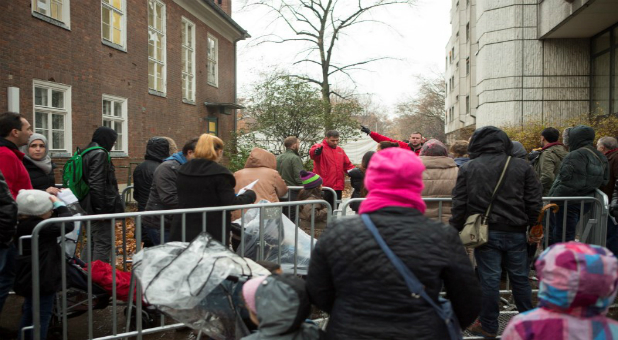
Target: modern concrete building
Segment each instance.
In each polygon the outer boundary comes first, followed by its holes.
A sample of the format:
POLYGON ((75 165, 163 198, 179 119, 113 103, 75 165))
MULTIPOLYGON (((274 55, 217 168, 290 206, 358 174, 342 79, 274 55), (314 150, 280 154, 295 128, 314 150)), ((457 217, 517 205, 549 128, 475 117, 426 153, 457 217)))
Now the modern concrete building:
POLYGON ((470 0, 466 2, 454 0, 451 12, 453 32, 446 49, 447 65, 446 79, 449 89, 446 101, 447 118, 445 130, 450 139, 456 138, 456 132, 465 127, 522 125, 530 121, 538 121, 546 125, 561 124, 569 119, 583 114, 602 115, 618 113, 618 85, 616 71, 618 64, 616 53, 618 46, 618 0, 470 0), (470 75, 465 70, 468 59, 470 63, 470 75), (471 38, 466 42, 467 36, 468 26, 471 38))

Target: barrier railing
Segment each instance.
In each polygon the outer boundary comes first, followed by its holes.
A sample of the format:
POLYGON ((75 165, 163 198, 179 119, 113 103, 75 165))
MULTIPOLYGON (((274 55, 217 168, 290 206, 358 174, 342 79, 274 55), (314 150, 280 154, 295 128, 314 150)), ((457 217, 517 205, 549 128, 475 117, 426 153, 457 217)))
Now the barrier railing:
MULTIPOLYGON (((86 291, 88 295, 88 339, 95 339, 93 325, 93 295, 92 264, 90 260, 92 255, 92 234, 93 222, 98 222, 102 220, 109 221, 111 230, 111 243, 115 244, 116 234, 115 227, 116 221, 129 218, 135 218, 136 251, 141 250, 141 233, 144 217, 151 217, 160 218, 161 223, 160 228, 163 243, 165 239, 165 215, 178 216, 183 237, 185 238, 187 226, 186 222, 188 214, 201 214, 202 222, 200 226, 202 231, 209 230, 206 217, 215 214, 221 213, 223 217, 221 222, 222 234, 222 243, 226 245, 229 235, 226 220, 227 214, 232 211, 239 210, 243 214, 250 209, 259 209, 260 213, 259 228, 259 242, 257 260, 263 259, 264 253, 264 220, 277 219, 277 215, 272 212, 277 210, 281 212, 284 207, 294 207, 296 212, 295 225, 299 225, 299 213, 302 205, 311 205, 311 213, 309 234, 310 238, 310 250, 315 245, 315 239, 316 207, 323 205, 327 207, 327 222, 331 220, 330 204, 322 200, 305 200, 307 201, 270 203, 219 207, 124 213, 47 219, 39 223, 34 229, 32 235, 21 237, 19 241, 20 254, 23 250, 22 242, 30 239, 32 256, 32 279, 33 325, 25 327, 19 331, 23 334, 28 330, 34 331, 32 335, 34 339, 40 339, 40 329, 41 325, 40 312, 40 260, 39 239, 42 231, 55 225, 60 227, 60 235, 66 235, 67 224, 81 222, 85 229, 87 242, 85 259, 87 271, 86 286, 86 291)), ((111 335, 107 334, 99 339, 118 339, 128 337, 136 337, 141 340, 142 335, 165 331, 176 328, 185 327, 181 324, 165 325, 165 318, 161 317, 161 323, 158 327, 142 330, 142 297, 138 282, 136 282, 136 330, 131 331, 129 321, 124 333, 119 333, 118 314, 118 307, 116 287, 117 279, 116 258, 115 252, 111 251, 112 274, 111 315, 111 335)), ((62 250, 62 261, 59 265, 62 277, 61 292, 56 293, 61 295, 59 300, 61 313, 63 339, 68 339, 67 318, 66 312, 68 307, 67 294, 68 285, 67 278, 67 254, 62 250)), ((297 275, 300 271, 298 265, 299 228, 295 228, 294 241, 294 262, 290 271, 297 275)), ((245 256, 245 221, 241 218, 240 245, 240 256, 245 256)), ((62 237, 60 243, 61 249, 66 249, 66 239, 62 237)), ((281 265, 281 243, 279 249, 277 261, 281 265)), ((130 314, 126 317, 130 321, 130 314)), ((278 227, 283 227, 281 222, 278 227)), ((281 236, 278 242, 282 242, 281 236)))

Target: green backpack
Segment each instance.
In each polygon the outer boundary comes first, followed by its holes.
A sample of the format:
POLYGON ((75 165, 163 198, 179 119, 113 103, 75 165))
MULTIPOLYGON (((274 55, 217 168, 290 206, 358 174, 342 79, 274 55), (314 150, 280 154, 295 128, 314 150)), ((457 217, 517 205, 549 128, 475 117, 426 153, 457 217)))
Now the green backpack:
POLYGON ((63 169, 63 187, 71 189, 74 195, 80 200, 84 198, 89 192, 90 188, 83 177, 83 157, 87 152, 98 149, 104 150, 107 153, 108 159, 111 163, 111 158, 108 152, 103 147, 95 146, 86 149, 82 151, 78 148, 74 155, 68 160, 63 169))

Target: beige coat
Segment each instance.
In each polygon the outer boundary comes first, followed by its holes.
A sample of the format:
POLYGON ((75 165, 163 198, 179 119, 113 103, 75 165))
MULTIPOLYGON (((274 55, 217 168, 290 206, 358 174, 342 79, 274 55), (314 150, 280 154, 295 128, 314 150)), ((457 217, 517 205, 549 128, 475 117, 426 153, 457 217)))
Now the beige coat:
MULTIPOLYGON (((422 192, 422 196, 428 198, 452 198, 452 191, 456 184, 458 172, 458 168, 454 160, 448 157, 434 156, 420 156, 421 159, 426 168, 423 176, 424 188, 422 192)), ((425 216, 437 220, 439 216, 439 202, 428 203, 425 216)), ((451 202, 442 204, 442 222, 446 224, 451 216, 451 202)))

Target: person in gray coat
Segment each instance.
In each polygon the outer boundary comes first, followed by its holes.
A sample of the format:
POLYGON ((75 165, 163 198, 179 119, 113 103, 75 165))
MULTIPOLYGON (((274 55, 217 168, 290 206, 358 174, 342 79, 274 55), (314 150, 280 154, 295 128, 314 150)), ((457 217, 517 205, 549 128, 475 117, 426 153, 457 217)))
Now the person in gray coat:
POLYGON ((247 308, 250 314, 252 322, 258 326, 258 331, 248 336, 242 338, 242 340, 264 340, 268 339, 289 340, 316 340, 320 338, 320 332, 317 325, 304 321, 310 315, 311 305, 303 280, 291 274, 283 274, 255 278, 246 282, 243 287, 243 297, 247 308))

